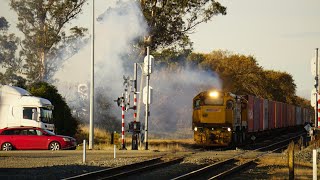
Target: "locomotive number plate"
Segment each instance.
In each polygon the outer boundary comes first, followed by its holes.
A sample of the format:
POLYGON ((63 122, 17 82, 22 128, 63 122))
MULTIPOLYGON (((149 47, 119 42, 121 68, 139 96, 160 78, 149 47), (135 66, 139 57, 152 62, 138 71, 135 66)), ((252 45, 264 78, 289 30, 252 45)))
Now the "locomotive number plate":
POLYGON ((206 112, 221 112, 221 109, 217 108, 209 108, 211 109, 206 109, 206 112))

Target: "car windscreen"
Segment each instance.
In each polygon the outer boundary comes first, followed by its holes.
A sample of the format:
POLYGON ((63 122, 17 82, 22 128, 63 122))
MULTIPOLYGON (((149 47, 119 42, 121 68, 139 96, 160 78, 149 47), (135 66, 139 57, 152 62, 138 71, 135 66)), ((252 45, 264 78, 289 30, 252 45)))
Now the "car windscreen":
POLYGON ((44 130, 47 134, 51 135, 55 135, 56 134, 48 130, 44 130))

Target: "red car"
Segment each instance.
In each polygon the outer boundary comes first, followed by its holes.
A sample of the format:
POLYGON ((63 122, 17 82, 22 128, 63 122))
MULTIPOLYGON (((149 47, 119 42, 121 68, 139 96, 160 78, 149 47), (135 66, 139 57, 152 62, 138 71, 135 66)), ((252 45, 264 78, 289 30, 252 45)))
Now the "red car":
POLYGON ((52 132, 47 130, 35 127, 12 127, 10 128, 5 128, 0 130, 0 140, 1 150, 8 151, 15 149, 18 150, 44 150, 48 149, 50 150, 71 149, 75 149, 77 144, 75 139, 71 137, 67 136, 56 135, 52 132))

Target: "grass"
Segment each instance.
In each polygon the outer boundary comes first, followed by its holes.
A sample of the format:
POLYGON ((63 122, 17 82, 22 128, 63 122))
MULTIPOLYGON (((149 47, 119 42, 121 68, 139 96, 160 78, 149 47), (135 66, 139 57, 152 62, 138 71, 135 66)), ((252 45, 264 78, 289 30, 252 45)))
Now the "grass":
MULTIPOLYGON (((190 147, 193 143, 193 139, 191 138, 177 139, 156 139, 156 137, 151 137, 148 142, 149 148, 150 150, 163 151, 185 151, 187 147, 190 147)), ((94 149, 97 150, 106 150, 113 149, 113 145, 111 143, 111 133, 99 128, 94 128, 94 149)), ((76 134, 75 138, 76 138, 79 145, 78 149, 82 149, 82 145, 84 138, 86 141, 88 145, 89 131, 89 126, 87 125, 83 125, 79 127, 79 132, 76 134)), ((125 138, 126 147, 127 149, 131 149, 131 133, 126 133, 125 138)), ((119 144, 117 145, 120 149, 121 138, 121 134, 119 134, 119 138, 118 140, 119 144)), ((144 149, 144 144, 141 144, 141 146, 139 146, 139 149, 144 149)))

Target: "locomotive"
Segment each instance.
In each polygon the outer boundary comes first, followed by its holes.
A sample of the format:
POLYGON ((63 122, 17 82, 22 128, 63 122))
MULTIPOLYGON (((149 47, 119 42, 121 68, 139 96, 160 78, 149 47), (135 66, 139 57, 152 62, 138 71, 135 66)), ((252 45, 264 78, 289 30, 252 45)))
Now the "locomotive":
POLYGON ((200 93, 193 98, 193 105, 192 126, 194 133, 194 140, 197 144, 205 146, 228 146, 232 144, 240 144, 249 139, 254 140, 256 134, 260 134, 263 132, 271 132, 277 130, 302 125, 310 121, 310 113, 308 109, 280 102, 273 101, 250 95, 237 95, 227 92, 214 90, 212 91, 205 91, 200 93))

